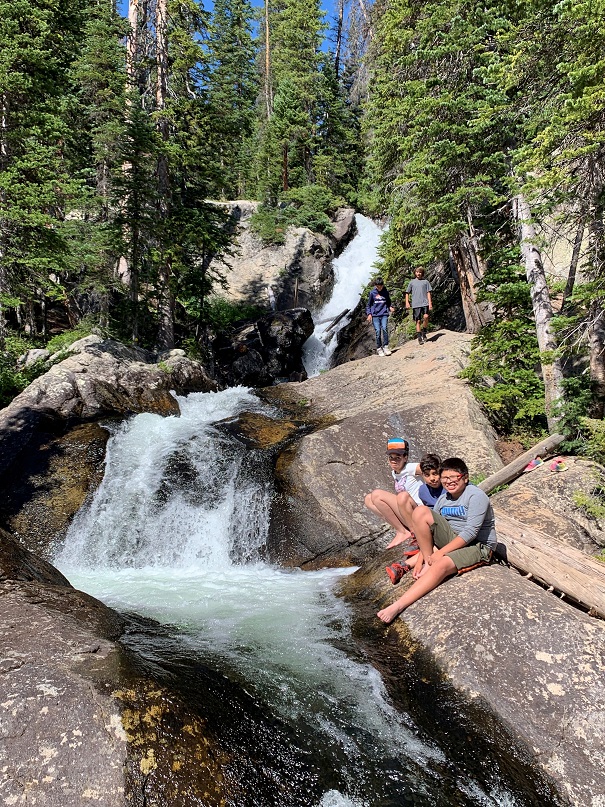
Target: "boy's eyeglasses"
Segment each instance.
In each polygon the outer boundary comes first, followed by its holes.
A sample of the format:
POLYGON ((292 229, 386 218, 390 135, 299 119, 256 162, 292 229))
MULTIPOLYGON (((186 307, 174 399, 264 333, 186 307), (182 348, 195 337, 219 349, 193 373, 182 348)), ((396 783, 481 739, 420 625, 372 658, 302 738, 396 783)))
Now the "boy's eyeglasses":
POLYGON ((454 477, 444 477, 442 476, 440 480, 443 485, 453 484, 457 483, 460 479, 462 479, 464 475, 463 474, 459 474, 454 477))

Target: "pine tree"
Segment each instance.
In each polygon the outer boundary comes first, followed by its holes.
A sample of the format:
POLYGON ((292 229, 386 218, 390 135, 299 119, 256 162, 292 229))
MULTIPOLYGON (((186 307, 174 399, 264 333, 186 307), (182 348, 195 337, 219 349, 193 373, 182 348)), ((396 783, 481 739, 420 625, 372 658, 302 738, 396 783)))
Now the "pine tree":
POLYGON ((208 34, 208 63, 207 100, 211 122, 209 132, 216 160, 212 184, 218 197, 225 199, 245 198, 249 185, 251 142, 255 126, 256 111, 255 106, 259 88, 255 61, 256 47, 252 37, 253 12, 248 0, 217 0, 214 5, 212 20, 208 34))
POLYGON ((33 335, 46 326, 36 316, 35 301, 43 305, 47 296, 60 297, 64 294, 58 274, 65 267, 66 245, 60 226, 81 184, 78 178, 70 173, 68 149, 71 139, 66 112, 70 104, 68 93, 68 68, 75 55, 82 22, 82 3, 50 4, 16 0, 0 3, 0 342, 5 336, 7 315, 12 309, 20 322, 24 315, 26 330, 33 335))

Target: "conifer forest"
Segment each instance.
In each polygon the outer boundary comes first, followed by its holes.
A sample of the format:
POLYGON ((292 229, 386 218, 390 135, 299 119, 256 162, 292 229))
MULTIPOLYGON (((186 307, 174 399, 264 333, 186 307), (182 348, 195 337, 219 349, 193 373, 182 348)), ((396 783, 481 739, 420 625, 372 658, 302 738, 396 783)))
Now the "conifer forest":
POLYGON ((179 346, 198 357, 226 315, 216 304, 227 278, 213 269, 212 258, 230 255, 233 229, 222 200, 249 199, 260 202, 254 225, 262 240, 277 243, 290 223, 327 233, 334 210, 345 205, 390 222, 382 247, 380 269, 390 289, 404 289, 414 267, 422 264, 443 302, 454 289, 460 298, 467 330, 476 336, 467 377, 500 434, 534 434, 559 428, 574 448, 605 456, 605 230, 605 0, 338 0, 329 13, 316 0, 216 0, 210 11, 199 0, 130 0, 127 10, 110 0, 0 0, 0 393, 3 406, 31 379, 14 362, 25 350, 71 334, 101 333, 157 350, 179 346), (569 245, 566 276, 555 280, 545 272, 541 256, 555 238, 569 245))

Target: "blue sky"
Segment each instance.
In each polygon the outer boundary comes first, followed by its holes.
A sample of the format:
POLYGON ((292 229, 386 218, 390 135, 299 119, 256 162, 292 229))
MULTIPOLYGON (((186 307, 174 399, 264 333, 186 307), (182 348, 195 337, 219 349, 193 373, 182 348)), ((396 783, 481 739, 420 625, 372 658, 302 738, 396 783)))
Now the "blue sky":
MULTIPOLYGON (((321 5, 322 8, 326 13, 325 21, 332 27, 335 19, 335 7, 334 0, 322 0, 321 5)), ((117 5, 118 10, 123 16, 127 16, 128 4, 128 0, 118 0, 117 5)), ((208 11, 212 11, 213 5, 212 0, 202 0, 204 8, 208 11)), ((263 4, 262 0, 252 0, 252 4, 255 6, 262 6, 263 4)))

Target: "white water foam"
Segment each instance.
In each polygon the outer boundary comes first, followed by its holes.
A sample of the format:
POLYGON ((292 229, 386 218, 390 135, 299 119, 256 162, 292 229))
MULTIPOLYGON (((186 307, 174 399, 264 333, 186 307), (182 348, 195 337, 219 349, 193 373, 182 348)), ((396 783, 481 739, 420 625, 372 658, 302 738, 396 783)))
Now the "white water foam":
POLYGON ((355 214, 358 232, 343 252, 333 263, 335 282, 331 298, 320 311, 312 313, 314 320, 317 324, 312 335, 303 346, 303 362, 309 377, 316 376, 322 371, 329 368, 332 356, 336 348, 338 331, 350 321, 350 314, 346 315, 331 331, 325 331, 333 319, 345 309, 352 311, 357 306, 362 292, 372 276, 377 259, 380 240, 383 230, 370 219, 360 214, 355 214))

